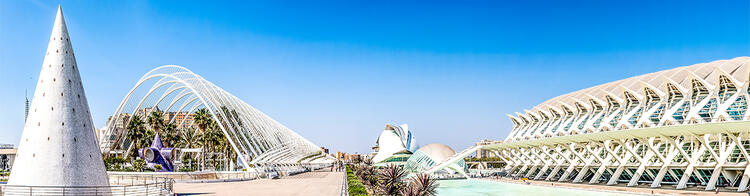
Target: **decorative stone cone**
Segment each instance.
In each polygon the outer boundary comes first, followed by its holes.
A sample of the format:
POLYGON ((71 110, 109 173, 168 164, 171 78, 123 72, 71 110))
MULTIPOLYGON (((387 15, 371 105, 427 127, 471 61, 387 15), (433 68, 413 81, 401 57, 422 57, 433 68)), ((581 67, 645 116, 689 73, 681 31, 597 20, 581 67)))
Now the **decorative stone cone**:
POLYGON ((94 127, 75 58, 61 8, 59 7, 50 39, 30 108, 8 184, 13 185, 42 186, 109 186, 108 178, 94 131, 94 127))

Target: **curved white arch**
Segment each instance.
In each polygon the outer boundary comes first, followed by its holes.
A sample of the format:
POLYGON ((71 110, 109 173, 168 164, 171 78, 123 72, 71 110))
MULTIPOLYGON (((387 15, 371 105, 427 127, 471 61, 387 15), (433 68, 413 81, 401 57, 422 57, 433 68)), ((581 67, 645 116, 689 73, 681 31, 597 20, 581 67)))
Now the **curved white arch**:
POLYGON ((114 114, 108 119, 107 127, 100 141, 101 152, 108 153, 114 150, 121 150, 128 152, 132 147, 126 136, 130 116, 137 115, 145 117, 147 111, 158 109, 164 109, 165 118, 171 122, 176 122, 179 130, 195 126, 190 116, 194 111, 206 107, 226 137, 244 167, 248 169, 250 164, 290 164, 314 162, 330 162, 331 157, 321 153, 321 148, 229 93, 186 68, 175 65, 165 65, 151 70, 142 76, 121 102, 114 114))

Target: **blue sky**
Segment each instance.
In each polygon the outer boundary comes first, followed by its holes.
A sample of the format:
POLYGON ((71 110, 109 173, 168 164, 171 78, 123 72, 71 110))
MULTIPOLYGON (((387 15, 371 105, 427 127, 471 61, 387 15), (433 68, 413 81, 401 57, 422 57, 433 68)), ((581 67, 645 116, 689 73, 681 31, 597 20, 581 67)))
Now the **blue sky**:
POLYGON ((506 137, 512 125, 504 114, 522 111, 555 96, 603 83, 660 70, 750 54, 750 1, 486 1, 388 1, 366 2, 340 1, 327 2, 317 1, 286 2, 270 1, 237 2, 145 1, 0 1, 0 143, 17 143, 23 128, 24 91, 33 92, 47 45, 57 5, 62 4, 94 120, 101 128, 136 80, 150 69, 167 64, 182 65, 201 75, 314 142, 335 151, 368 152, 386 123, 408 123, 420 144, 445 143, 458 151, 482 139, 501 139, 506 137))

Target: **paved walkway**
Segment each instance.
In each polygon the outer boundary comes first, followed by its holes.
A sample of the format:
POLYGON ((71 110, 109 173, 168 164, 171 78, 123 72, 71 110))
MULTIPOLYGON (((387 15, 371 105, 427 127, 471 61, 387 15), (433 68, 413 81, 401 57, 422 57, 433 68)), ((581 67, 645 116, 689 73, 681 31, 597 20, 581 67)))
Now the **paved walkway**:
POLYGON ((321 196, 330 195, 330 196, 339 195, 343 181, 344 172, 330 172, 330 170, 321 169, 317 171, 304 173, 292 176, 286 176, 280 179, 264 179, 247 181, 235 182, 201 183, 175 183, 174 188, 177 195, 263 195, 286 196, 321 195, 321 196))
MULTIPOLYGON (((568 187, 572 188, 594 190, 611 191, 623 193, 630 193, 642 195, 684 195, 697 196, 706 195, 704 196, 713 195, 717 195, 714 191, 707 191, 697 188, 690 188, 687 190, 677 190, 672 186, 668 186, 666 185, 660 188, 650 188, 646 185, 634 187, 627 187, 622 183, 612 186, 597 184, 598 185, 593 185, 582 183, 556 182, 533 180, 529 180, 530 185, 543 186, 568 187)), ((746 196, 749 194, 742 192, 736 192, 736 188, 733 192, 732 190, 720 189, 721 191, 718 195, 727 195, 746 196)), ((498 179, 492 178, 481 178, 481 179, 493 181, 498 181, 522 184, 521 180, 514 180, 507 178, 502 178, 498 179)))

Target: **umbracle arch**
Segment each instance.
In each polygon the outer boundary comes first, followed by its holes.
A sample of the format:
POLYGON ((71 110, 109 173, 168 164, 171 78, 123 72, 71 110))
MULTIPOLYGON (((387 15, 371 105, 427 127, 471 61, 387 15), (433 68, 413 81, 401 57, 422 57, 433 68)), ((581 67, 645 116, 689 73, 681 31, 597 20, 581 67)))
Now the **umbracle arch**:
POLYGON ((258 157, 279 157, 274 159, 272 163, 297 163, 311 159, 302 160, 302 157, 321 156, 325 159, 315 158, 316 162, 330 161, 329 157, 322 154, 319 147, 269 117, 216 85, 187 69, 176 65, 166 65, 154 69, 142 76, 121 102, 114 114, 109 119, 103 136, 100 142, 104 154, 117 151, 127 156, 132 148, 127 138, 127 128, 130 121, 130 116, 138 115, 146 118, 148 111, 161 111, 166 114, 167 122, 176 123, 178 131, 195 127, 194 121, 187 118, 196 111, 205 107, 225 137, 243 165, 247 168, 251 164, 261 164, 264 160, 257 160, 258 157), (280 152, 287 152, 290 154, 275 154, 280 152))

